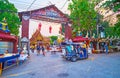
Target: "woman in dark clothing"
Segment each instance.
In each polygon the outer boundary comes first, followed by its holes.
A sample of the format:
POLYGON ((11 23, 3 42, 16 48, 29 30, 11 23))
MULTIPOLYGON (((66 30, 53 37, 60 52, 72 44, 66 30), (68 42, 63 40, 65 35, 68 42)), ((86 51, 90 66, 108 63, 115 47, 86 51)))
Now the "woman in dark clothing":
POLYGON ((37 55, 41 54, 40 53, 40 48, 41 50, 39 43, 36 47, 37 51, 37 55))
POLYGON ((42 44, 42 47, 41 47, 43 55, 45 56, 45 48, 42 44))

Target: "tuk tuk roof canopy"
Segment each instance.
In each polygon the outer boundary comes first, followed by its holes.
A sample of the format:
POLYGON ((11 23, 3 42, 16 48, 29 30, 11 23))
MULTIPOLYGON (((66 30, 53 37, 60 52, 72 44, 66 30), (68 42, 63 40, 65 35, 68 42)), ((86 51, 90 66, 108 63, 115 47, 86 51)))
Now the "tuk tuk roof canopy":
POLYGON ((77 37, 73 38, 73 42, 80 42, 89 41, 89 39, 81 36, 75 36, 77 37))

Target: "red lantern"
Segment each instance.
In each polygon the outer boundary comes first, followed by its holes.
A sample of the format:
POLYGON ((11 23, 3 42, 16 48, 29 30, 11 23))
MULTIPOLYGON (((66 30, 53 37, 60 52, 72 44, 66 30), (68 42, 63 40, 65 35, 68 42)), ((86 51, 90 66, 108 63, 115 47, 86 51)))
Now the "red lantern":
POLYGON ((41 30, 41 25, 42 27, 41 23, 39 23, 38 28, 38 30, 42 31, 41 30))
POLYGON ((49 29, 49 33, 53 32, 52 31, 52 27, 50 25, 49 29))

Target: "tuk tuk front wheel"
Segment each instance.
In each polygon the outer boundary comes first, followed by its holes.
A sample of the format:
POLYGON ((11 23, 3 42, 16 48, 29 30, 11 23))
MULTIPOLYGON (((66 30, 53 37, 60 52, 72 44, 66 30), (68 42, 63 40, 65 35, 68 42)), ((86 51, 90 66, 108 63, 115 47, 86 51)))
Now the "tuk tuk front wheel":
POLYGON ((77 57, 73 56, 71 59, 72 62, 76 62, 77 61, 77 57))
POLYGON ((66 60, 70 60, 70 58, 66 58, 66 60))

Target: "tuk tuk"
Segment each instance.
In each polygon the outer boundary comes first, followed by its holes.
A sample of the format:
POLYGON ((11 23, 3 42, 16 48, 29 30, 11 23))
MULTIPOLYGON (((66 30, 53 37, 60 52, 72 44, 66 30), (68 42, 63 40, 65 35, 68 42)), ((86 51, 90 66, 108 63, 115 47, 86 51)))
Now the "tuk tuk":
POLYGON ((69 60, 73 62, 74 62, 80 59, 84 59, 88 58, 88 51, 85 49, 87 48, 81 47, 85 44, 80 45, 82 44, 71 43, 73 44, 66 44, 63 50, 62 51, 63 55, 62 53, 63 58, 67 59, 65 60, 69 60))

